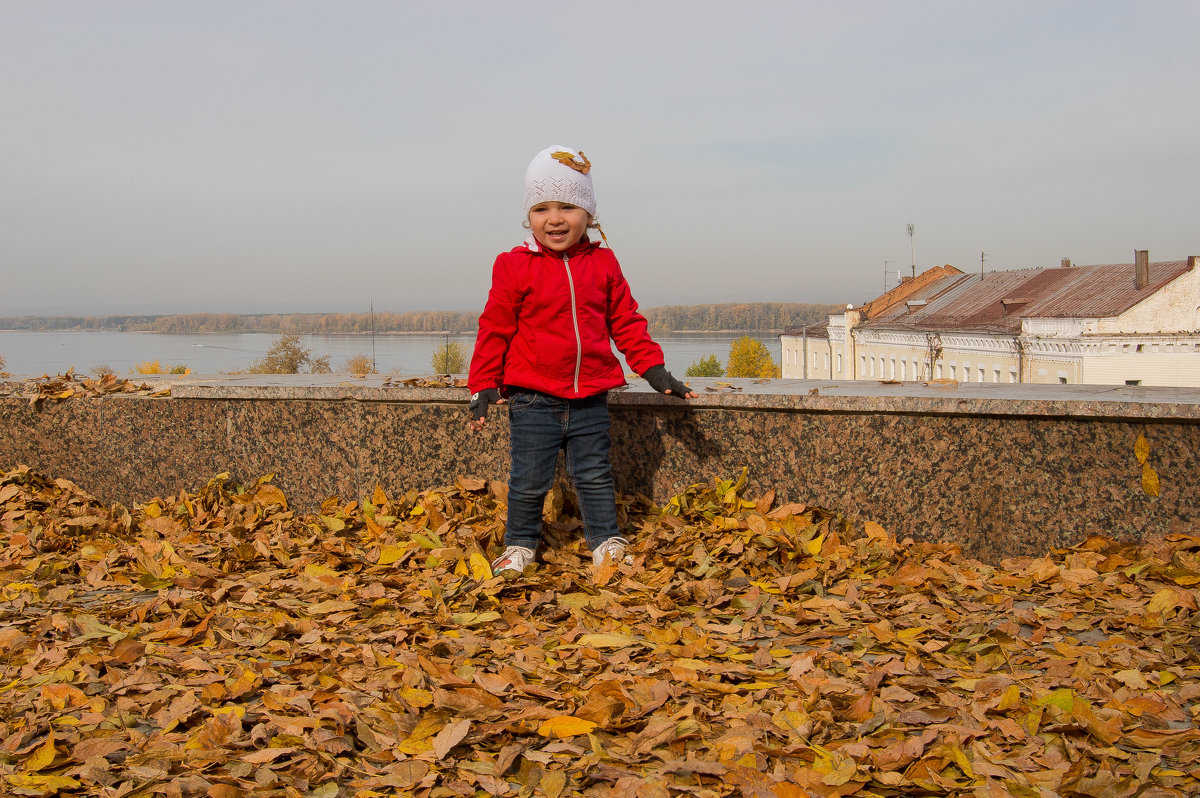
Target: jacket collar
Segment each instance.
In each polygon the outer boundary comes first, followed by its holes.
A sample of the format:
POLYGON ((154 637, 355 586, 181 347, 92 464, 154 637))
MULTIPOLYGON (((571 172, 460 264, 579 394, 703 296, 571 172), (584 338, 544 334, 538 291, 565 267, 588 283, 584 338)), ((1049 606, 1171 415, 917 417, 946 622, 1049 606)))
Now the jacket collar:
POLYGON ((581 240, 568 249, 562 252, 553 252, 542 247, 534 238, 530 237, 523 242, 523 246, 531 252, 556 256, 560 257, 564 255, 570 258, 589 250, 600 246, 599 242, 592 242, 585 233, 581 240))

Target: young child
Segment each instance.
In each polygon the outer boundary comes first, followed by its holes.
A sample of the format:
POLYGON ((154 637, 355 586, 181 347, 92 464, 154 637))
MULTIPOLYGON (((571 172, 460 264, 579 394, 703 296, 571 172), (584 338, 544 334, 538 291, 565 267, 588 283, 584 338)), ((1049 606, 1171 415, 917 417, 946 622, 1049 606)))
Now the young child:
POLYGON ((609 559, 622 562, 627 541, 618 530, 614 485, 609 457, 610 445, 607 391, 626 384, 619 361, 612 351, 611 339, 631 366, 658 391, 684 399, 697 397, 666 370, 661 347, 653 341, 613 252, 588 238, 587 229, 598 228, 589 160, 578 150, 553 145, 534 156, 525 174, 524 225, 533 237, 495 260, 488 300, 480 318, 468 381, 472 430, 483 429, 489 404, 509 404, 511 460, 505 550, 492 564, 494 572, 521 571, 532 561, 541 538, 542 503, 552 483, 559 450, 565 450, 567 471, 576 486, 588 544, 597 567, 609 559))

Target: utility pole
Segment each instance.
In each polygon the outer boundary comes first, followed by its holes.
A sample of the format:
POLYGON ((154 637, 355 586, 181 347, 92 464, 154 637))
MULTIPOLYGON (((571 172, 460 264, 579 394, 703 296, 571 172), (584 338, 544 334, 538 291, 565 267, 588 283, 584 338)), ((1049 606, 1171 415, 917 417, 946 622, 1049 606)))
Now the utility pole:
POLYGON ((911 261, 912 265, 912 277, 915 278, 915 225, 911 223, 907 225, 907 234, 910 238, 911 261))
POLYGON ((885 294, 888 290, 887 281, 888 266, 891 261, 887 260, 883 260, 884 268, 883 291, 885 294))
POLYGON ((373 301, 372 299, 370 307, 371 346, 372 356, 372 373, 376 373, 377 369, 375 347, 375 324, 373 306, 373 301))

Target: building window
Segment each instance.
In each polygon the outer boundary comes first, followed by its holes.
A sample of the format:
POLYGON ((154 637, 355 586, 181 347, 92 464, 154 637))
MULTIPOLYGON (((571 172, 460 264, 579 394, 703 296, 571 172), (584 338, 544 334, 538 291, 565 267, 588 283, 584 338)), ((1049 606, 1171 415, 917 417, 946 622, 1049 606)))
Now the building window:
POLYGON ((1137 344, 1135 350, 1138 353, 1142 353, 1144 350, 1144 345, 1142 344, 1137 344))
POLYGON ((986 381, 986 374, 984 366, 980 366, 978 372, 978 381, 982 383, 986 381))
POLYGON ((1126 386, 1138 386, 1142 383, 1140 379, 1128 379, 1124 381, 1126 386))
POLYGON ((901 373, 900 376, 901 381, 907 380, 907 362, 901 359, 900 364, 901 373))
POLYGON ((940 380, 943 376, 943 366, 940 362, 936 366, 936 378, 940 380))
POLYGON ((994 367, 993 378, 993 383, 999 383, 1001 380, 1001 367, 994 367))
POLYGON ((950 379, 956 379, 957 377, 956 366, 950 364, 950 379))
POLYGON ((839 375, 843 372, 843 354, 839 353, 836 360, 836 370, 839 375))
POLYGON ((1059 375, 1058 380, 1060 384, 1068 384, 1068 378, 1065 376, 1060 376, 1059 375))

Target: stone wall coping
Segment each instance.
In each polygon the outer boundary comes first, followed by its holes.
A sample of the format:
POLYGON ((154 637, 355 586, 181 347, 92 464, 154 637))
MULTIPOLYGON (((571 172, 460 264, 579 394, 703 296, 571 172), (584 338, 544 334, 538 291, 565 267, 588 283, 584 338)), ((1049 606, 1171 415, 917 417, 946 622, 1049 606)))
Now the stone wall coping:
MULTIPOLYGON (((686 406, 706 409, 790 411, 812 413, 846 413, 1135 419, 1173 420, 1185 423, 1200 422, 1200 389, 1148 386, 893 382, 784 379, 692 378, 687 381, 699 395, 686 406)), ((172 398, 206 400, 291 400, 414 403, 467 403, 468 396, 465 388, 430 386, 442 378, 332 375, 158 375, 135 378, 157 389, 168 388, 172 398)), ((655 393, 645 382, 635 379, 630 386, 610 393, 610 403, 615 406, 684 406, 682 401, 655 393)), ((0 385, 0 395, 25 396, 29 383, 11 382, 0 385)), ((133 394, 110 394, 110 398, 146 398, 133 394)))

